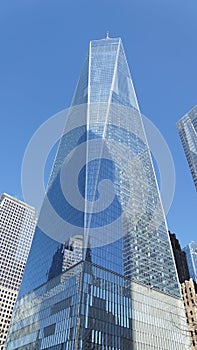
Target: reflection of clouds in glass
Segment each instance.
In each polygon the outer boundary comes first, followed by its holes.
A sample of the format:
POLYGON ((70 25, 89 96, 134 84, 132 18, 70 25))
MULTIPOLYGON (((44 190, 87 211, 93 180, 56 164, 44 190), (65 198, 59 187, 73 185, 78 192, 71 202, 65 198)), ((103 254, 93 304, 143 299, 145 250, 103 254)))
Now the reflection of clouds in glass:
MULTIPOLYGON (((161 210, 160 205, 158 210, 157 189, 141 120, 139 112, 127 107, 112 104, 106 121, 106 112, 107 104, 90 104, 88 133, 84 124, 87 116, 87 105, 73 107, 67 111, 63 111, 51 118, 39 128, 30 141, 24 157, 22 173, 22 184, 25 197, 31 197, 40 204, 44 192, 42 176, 48 154, 56 141, 60 136, 60 132, 63 127, 65 116, 67 117, 64 131, 51 175, 47 191, 47 196, 45 196, 38 222, 40 229, 52 238, 64 242, 74 235, 84 235, 84 229, 91 229, 91 233, 95 230, 100 237, 105 235, 105 239, 101 239, 102 244, 107 244, 119 238, 124 234, 121 228, 121 218, 126 215, 134 227, 142 215, 146 213, 147 207, 155 213, 154 217, 160 217, 156 212, 161 210), (33 159, 35 169, 39 167, 38 171, 33 171, 37 176, 32 182, 37 182, 38 193, 28 186, 26 179, 32 178, 32 173, 29 174, 29 165, 33 159), (37 161, 39 151, 41 162, 37 161), (50 142, 48 136, 49 131, 51 135, 50 142), (106 229, 102 231, 105 225, 106 229)), ((168 170, 173 173, 172 161, 169 156, 169 150, 157 129, 146 119, 145 124, 153 153, 156 159, 160 171, 164 170, 165 157, 159 158, 155 149, 160 148, 167 156, 168 170), (153 146, 155 138, 157 145, 153 146)), ((160 173, 161 179, 166 178, 165 173, 160 173)), ((167 192, 173 188, 168 187, 167 192)), ((170 196, 172 201, 172 190, 170 196)), ((29 203, 32 198, 28 198, 29 203)))

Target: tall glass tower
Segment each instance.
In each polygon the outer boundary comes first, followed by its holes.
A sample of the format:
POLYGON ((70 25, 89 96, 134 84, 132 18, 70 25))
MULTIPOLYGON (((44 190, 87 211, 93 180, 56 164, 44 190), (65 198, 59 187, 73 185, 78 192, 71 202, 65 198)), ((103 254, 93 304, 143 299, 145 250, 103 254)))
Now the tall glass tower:
POLYGON ((197 284, 197 243, 196 243, 193 241, 189 243, 183 250, 186 254, 187 261, 190 275, 190 276, 197 284))
POLYGON ((20 293, 21 298, 16 308, 15 319, 9 340, 8 349, 36 349, 104 349, 111 350, 144 349, 146 345, 163 349, 186 349, 187 339, 180 331, 181 327, 186 327, 183 307, 181 303, 178 281, 166 224, 148 145, 133 85, 121 40, 108 38, 90 42, 89 50, 82 71, 70 108, 67 113, 66 122, 40 214, 20 293), (74 249, 79 238, 81 250, 76 257, 76 264, 67 269, 65 260, 68 255, 67 249, 74 249), (170 332, 173 324, 174 333, 170 332), (158 310, 154 309, 157 303, 158 310), (155 332, 157 337, 153 339, 155 332))
POLYGON ((196 189, 197 191, 197 106, 196 106, 184 116, 177 122, 177 126, 181 141, 190 169, 196 189))
POLYGON ((59 259, 58 267, 49 278, 57 276, 62 271, 63 261, 63 244, 71 236, 78 234, 82 235, 84 239, 83 260, 87 260, 127 277, 136 279, 146 284, 155 286, 159 289, 179 296, 176 274, 163 212, 149 150, 140 113, 122 43, 120 39, 105 39, 91 42, 89 50, 71 106, 68 112, 66 125, 64 130, 39 218, 35 236, 28 263, 21 291, 23 294, 46 282, 55 260, 59 259), (43 253, 43 246, 47 247, 43 253))

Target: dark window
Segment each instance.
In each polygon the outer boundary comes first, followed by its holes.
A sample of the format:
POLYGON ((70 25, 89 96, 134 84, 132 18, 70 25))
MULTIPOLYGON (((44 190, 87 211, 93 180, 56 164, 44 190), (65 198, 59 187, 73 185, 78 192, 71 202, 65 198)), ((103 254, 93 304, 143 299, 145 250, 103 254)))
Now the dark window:
POLYGON ((54 334, 55 332, 55 324, 52 324, 52 325, 45 327, 44 328, 44 337, 47 337, 54 334))

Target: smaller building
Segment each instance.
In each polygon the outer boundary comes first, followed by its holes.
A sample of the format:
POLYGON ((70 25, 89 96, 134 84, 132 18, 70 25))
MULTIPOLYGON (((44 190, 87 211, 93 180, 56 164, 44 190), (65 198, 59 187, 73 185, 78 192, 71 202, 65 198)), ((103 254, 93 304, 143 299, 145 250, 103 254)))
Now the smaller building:
POLYGON ((194 108, 185 115, 177 122, 177 126, 179 134, 185 154, 188 162, 193 179, 196 189, 197 191, 197 104, 194 108))
POLYGON ((197 243, 196 243, 193 241, 189 243, 183 250, 186 254, 188 267, 189 269, 190 276, 197 284, 197 243))
POLYGON ((180 283, 181 283, 181 289, 187 321, 191 344, 191 349, 197 349, 197 285, 194 280, 189 277, 195 277, 194 270, 195 265, 193 262, 193 257, 191 251, 195 250, 195 246, 194 242, 190 243, 187 247, 182 250, 179 242, 175 234, 169 233, 175 260, 177 270, 180 283))
POLYGON ((31 245, 36 223, 36 213, 34 208, 19 200, 5 193, 0 196, 0 350, 4 350, 13 310, 17 297, 27 259, 31 245))
POLYGON ((169 234, 173 251, 176 265, 178 275, 180 283, 182 283, 190 279, 190 276, 187 262, 186 253, 182 250, 179 242, 177 238, 176 239, 176 235, 170 232, 169 233, 169 234))
POLYGON ((195 282, 191 279, 189 281, 185 281, 185 282, 181 284, 181 288, 186 314, 189 332, 190 334, 191 343, 191 347, 193 350, 197 349, 197 287, 195 282))

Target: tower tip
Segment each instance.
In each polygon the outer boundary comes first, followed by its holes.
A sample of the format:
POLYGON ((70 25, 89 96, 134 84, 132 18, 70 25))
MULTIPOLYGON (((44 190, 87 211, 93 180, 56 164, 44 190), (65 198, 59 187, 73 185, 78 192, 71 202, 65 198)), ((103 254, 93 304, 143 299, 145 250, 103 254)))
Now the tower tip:
POLYGON ((105 40, 106 40, 110 39, 109 35, 109 31, 107 31, 106 34, 105 40))

